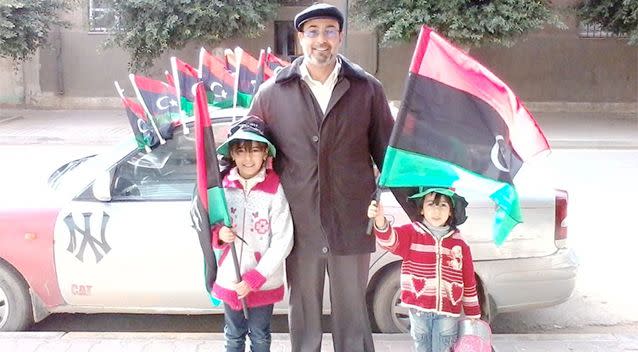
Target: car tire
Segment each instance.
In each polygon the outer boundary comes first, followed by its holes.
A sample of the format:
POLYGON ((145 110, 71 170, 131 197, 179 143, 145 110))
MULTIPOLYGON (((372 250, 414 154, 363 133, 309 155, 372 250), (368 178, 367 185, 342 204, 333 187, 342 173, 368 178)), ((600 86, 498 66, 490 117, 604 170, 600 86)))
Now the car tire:
POLYGON ((409 322, 408 309, 400 306, 400 266, 396 265, 395 267, 385 272, 379 280, 373 296, 372 306, 374 318, 378 328, 381 333, 405 333, 409 332, 409 322))
POLYGON ((29 327, 33 322, 33 316, 31 302, 26 282, 20 276, 17 271, 7 264, 0 261, 0 331, 22 331, 29 327))

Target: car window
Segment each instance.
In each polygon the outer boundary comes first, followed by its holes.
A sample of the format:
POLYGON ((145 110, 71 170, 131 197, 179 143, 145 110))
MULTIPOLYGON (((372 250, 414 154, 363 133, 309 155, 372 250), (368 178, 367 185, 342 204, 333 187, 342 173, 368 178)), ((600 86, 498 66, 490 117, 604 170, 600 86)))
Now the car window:
POLYGON ((189 200, 192 196, 196 180, 196 165, 194 147, 194 133, 184 135, 181 130, 176 130, 172 139, 167 140, 165 144, 157 146, 151 152, 137 151, 132 153, 118 163, 115 169, 111 187, 112 201, 135 200, 189 200))

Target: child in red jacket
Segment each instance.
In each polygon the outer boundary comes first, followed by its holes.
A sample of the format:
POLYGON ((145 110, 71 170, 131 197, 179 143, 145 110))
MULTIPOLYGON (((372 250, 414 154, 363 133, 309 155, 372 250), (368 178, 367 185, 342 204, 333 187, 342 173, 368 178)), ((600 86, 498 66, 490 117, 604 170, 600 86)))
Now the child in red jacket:
POLYGON ((438 352, 449 351, 457 338, 458 320, 462 310, 467 318, 480 318, 480 308, 477 295, 476 282, 470 248, 460 235, 457 226, 465 221, 466 200, 449 188, 426 188, 411 197, 421 210, 422 220, 392 229, 385 218, 382 205, 372 201, 368 209, 368 217, 374 219, 376 240, 382 247, 403 258, 401 273, 401 304, 410 309, 411 334, 415 342, 417 352, 427 351, 438 352))

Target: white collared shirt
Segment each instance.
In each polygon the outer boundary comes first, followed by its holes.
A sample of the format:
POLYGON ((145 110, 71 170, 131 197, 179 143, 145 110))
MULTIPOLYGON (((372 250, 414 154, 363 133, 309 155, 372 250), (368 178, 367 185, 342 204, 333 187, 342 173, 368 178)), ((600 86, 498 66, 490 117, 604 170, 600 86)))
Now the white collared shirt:
POLYGON ((308 85, 320 106, 324 115, 325 113, 333 91, 336 84, 341 66, 341 60, 337 58, 335 66, 333 70, 324 83, 321 82, 312 78, 304 61, 300 66, 301 77, 308 85))

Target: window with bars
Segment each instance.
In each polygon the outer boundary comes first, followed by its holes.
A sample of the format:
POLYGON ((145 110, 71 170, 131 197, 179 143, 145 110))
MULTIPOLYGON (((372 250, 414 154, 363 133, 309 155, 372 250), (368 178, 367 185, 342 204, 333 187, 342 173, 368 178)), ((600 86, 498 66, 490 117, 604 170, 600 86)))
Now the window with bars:
POLYGON ((117 18, 112 10, 108 5, 108 0, 89 0, 89 11, 88 15, 89 23, 89 32, 98 33, 104 33, 108 32, 115 26, 117 22, 117 18))
POLYGON ((610 32, 602 30, 601 25, 597 24, 590 24, 581 22, 579 26, 579 37, 584 38, 622 38, 626 37, 626 34, 617 34, 610 32))

